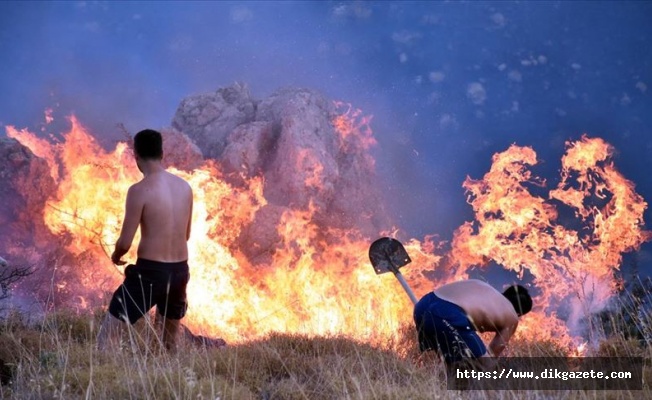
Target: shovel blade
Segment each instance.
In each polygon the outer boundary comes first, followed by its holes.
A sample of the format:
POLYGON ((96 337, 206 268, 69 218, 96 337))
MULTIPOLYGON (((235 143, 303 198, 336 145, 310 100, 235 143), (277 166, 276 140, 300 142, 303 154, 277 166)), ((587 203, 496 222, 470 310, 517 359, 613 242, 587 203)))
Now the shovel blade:
POLYGON ((369 251, 369 257, 376 274, 382 274, 388 272, 398 273, 398 269, 410 263, 411 260, 404 247, 398 240, 387 237, 382 237, 371 244, 369 251))

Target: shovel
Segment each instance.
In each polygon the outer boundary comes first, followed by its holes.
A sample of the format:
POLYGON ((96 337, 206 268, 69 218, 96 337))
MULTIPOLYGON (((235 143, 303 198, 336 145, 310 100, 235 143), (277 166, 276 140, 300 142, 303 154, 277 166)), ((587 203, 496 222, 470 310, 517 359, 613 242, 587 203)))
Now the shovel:
POLYGON ((387 237, 382 237, 371 244, 369 251, 369 257, 375 272, 379 275, 391 271, 396 277, 414 304, 417 304, 417 299, 409 286, 398 269, 412 262, 410 258, 402 244, 398 240, 387 237))

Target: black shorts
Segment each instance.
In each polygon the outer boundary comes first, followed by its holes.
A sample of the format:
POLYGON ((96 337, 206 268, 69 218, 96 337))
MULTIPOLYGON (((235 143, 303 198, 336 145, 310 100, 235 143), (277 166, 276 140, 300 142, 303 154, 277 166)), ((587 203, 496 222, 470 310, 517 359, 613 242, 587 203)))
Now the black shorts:
POLYGON ((186 289, 189 278, 189 269, 187 261, 172 263, 166 263, 148 260, 139 258, 135 265, 129 264, 125 270, 125 278, 123 283, 114 293, 109 306, 109 313, 115 317, 133 324, 146 314, 155 304, 159 314, 173 320, 179 320, 184 317, 187 309, 186 289))

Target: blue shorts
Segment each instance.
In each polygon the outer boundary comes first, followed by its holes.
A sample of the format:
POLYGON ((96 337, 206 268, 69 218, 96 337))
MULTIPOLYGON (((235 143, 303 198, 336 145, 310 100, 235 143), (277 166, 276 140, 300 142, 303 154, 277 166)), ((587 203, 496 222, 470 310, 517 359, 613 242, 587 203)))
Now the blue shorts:
POLYGON ((418 334, 420 351, 437 350, 443 355, 447 365, 465 358, 478 358, 486 354, 486 348, 482 340, 476 332, 473 325, 462 308, 455 304, 437 297, 432 291, 420 299, 414 310, 414 319, 418 334))
POLYGON ((109 313, 115 317, 133 324, 146 314, 155 304, 159 314, 169 319, 179 320, 184 317, 187 309, 186 292, 186 287, 189 280, 189 268, 187 262, 166 263, 138 258, 135 265, 128 265, 125 271, 125 278, 123 283, 114 293, 109 306, 109 313))

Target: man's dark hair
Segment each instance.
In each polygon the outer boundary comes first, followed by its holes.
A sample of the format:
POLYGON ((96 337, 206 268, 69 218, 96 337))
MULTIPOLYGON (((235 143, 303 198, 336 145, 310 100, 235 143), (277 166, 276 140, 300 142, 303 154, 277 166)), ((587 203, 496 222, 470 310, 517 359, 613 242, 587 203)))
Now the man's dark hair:
POLYGON ((513 306, 518 316, 524 315, 531 311, 532 307, 532 300, 526 288, 522 286, 518 285, 512 285, 505 290, 503 294, 510 302, 513 306))
POLYGON ((137 133, 134 138, 134 150, 136 155, 143 159, 151 159, 158 160, 162 159, 163 152, 162 143, 162 135, 157 131, 150 129, 146 129, 137 133))

